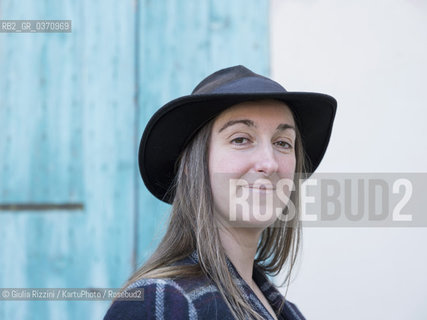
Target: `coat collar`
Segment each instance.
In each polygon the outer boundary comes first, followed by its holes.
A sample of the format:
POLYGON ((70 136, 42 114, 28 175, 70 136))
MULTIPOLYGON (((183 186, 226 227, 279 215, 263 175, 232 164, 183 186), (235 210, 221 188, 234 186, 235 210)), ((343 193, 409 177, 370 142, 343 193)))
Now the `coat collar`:
MULTIPOLYGON (((253 279, 273 308, 277 311, 281 304, 284 299, 282 295, 275 287, 270 281, 260 267, 254 263, 253 272, 253 279)), ((226 261, 230 272, 232 276, 236 282, 243 290, 244 294, 250 303, 257 309, 267 316, 267 319, 272 319, 270 315, 256 295, 250 287, 246 282, 240 275, 235 267, 228 257, 226 257, 226 261)), ((199 264, 199 259, 198 254, 196 249, 190 254, 190 259, 195 263, 199 264)), ((282 313, 282 311, 279 316, 280 320, 282 313)))

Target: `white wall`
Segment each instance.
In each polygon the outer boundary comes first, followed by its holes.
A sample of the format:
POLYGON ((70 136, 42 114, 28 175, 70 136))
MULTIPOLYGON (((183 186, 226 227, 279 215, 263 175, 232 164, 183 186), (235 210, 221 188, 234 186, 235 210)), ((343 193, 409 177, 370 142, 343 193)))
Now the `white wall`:
MULTIPOLYGON (((318 171, 325 172, 427 172, 427 1, 379 0, 271 0, 272 77, 291 91, 316 91, 330 94, 338 100, 338 109, 331 141, 326 155, 318 171)), ((304 229, 304 245, 298 272, 288 292, 288 298, 297 304, 307 319, 427 319, 427 228, 324 228, 318 227, 304 229)))

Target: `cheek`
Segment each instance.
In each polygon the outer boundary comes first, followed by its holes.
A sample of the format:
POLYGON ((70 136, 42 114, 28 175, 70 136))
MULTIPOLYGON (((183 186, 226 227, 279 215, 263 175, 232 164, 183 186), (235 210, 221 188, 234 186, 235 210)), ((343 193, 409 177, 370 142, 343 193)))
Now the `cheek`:
POLYGON ((236 179, 242 176, 247 168, 241 156, 234 155, 230 152, 226 152, 221 146, 211 145, 209 152, 209 172, 211 188, 212 192, 214 209, 216 213, 224 219, 228 218, 230 190, 230 179, 236 179))
POLYGON ((293 178, 296 168, 296 160, 295 155, 290 155, 286 157, 280 162, 280 163, 278 172, 280 177, 283 178, 293 178))
POLYGON ((210 156, 209 159, 209 172, 212 194, 213 192, 214 201, 216 204, 223 203, 223 204, 228 202, 229 193, 229 189, 230 179, 237 179, 244 175, 247 169, 245 165, 242 161, 241 157, 237 158, 230 156, 230 154, 225 154, 220 152, 216 152, 214 157, 210 156))
POLYGON ((235 154, 226 150, 226 149, 220 146, 212 145, 210 149, 209 156, 209 169, 210 175, 217 174, 226 173, 238 176, 245 172, 245 170, 248 170, 248 164, 245 158, 239 154, 235 154))
POLYGON ((240 158, 234 158, 229 156, 225 157, 221 157, 221 155, 217 155, 210 164, 210 172, 214 174, 216 173, 218 174, 225 173, 230 174, 237 177, 239 176, 248 170, 247 164, 240 158))

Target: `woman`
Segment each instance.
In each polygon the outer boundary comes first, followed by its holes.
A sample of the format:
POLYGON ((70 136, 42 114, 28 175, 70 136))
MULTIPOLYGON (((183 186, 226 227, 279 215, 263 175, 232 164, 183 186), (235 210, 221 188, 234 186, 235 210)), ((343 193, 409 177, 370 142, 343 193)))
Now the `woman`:
POLYGON ((265 276, 275 275, 288 266, 287 280, 297 255, 300 238, 300 223, 298 217, 298 190, 301 173, 305 178, 317 168, 327 147, 336 110, 336 100, 325 94, 288 92, 277 83, 242 66, 236 66, 218 71, 204 79, 191 94, 171 101, 156 112, 147 125, 141 140, 139 152, 139 164, 142 178, 149 191, 157 198, 173 205, 168 228, 157 249, 144 265, 132 276, 124 287, 127 292, 143 288, 143 301, 115 300, 104 319, 304 319, 295 305, 286 300, 265 276))

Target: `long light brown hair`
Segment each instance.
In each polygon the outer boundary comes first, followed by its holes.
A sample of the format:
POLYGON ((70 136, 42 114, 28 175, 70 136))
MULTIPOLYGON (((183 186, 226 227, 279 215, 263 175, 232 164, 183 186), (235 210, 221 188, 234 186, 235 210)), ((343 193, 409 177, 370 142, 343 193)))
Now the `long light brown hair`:
MULTIPOLYGON (((170 190, 174 195, 168 226, 166 232, 157 248, 148 260, 130 278, 123 288, 124 289, 134 282, 144 278, 170 278, 199 276, 203 274, 213 281, 236 319, 243 319, 252 317, 256 319, 263 319, 247 302, 238 286, 234 281, 227 265, 226 255, 220 241, 218 228, 211 228, 216 224, 213 213, 213 202, 208 168, 209 144, 214 119, 206 124, 195 136, 182 153, 177 162, 176 174, 174 183, 170 190), (198 265, 186 265, 172 266, 173 263, 190 255, 196 249, 200 260, 198 265)), ((277 219, 273 225, 263 230, 260 238, 254 263, 268 275, 277 275, 286 264, 288 270, 284 282, 289 282, 291 272, 296 260, 301 240, 301 228, 298 215, 293 219, 286 222, 277 219)), ((295 144, 296 162, 296 173, 304 173, 304 153, 299 132, 297 132, 295 144)), ((298 213, 299 195, 299 179, 295 178, 295 190, 291 193, 290 200, 296 207, 298 213)), ((277 311, 279 313, 285 302, 284 300, 277 311)))

